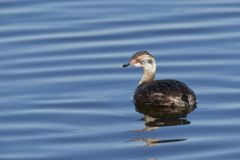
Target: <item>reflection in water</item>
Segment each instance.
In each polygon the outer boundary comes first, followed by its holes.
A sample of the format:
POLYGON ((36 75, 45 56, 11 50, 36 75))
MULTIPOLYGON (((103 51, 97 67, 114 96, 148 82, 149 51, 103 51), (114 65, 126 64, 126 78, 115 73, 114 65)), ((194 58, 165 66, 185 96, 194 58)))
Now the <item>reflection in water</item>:
POLYGON ((137 112, 144 114, 144 118, 143 119, 145 124, 145 128, 142 130, 140 131, 147 131, 156 129, 160 127, 166 126, 170 126, 185 125, 190 124, 190 120, 189 122, 186 118, 187 115, 185 113, 176 117, 175 117, 171 115, 167 115, 166 112, 162 113, 164 111, 158 106, 159 107, 153 106, 140 106, 135 104, 135 108, 137 112))
POLYGON ((143 129, 147 131, 156 129, 160 127, 166 126, 170 126, 185 125, 190 124, 190 121, 186 120, 187 119, 175 118, 155 118, 145 115, 144 118, 145 125, 145 129, 143 129))
POLYGON ((178 142, 186 140, 187 139, 171 139, 163 140, 151 138, 148 138, 144 139, 139 139, 131 140, 131 142, 144 142, 145 144, 145 146, 156 146, 161 143, 165 143, 178 142))
POLYGON ((151 117, 147 115, 144 115, 144 118, 140 120, 143 120, 145 125, 145 128, 140 130, 134 130, 134 132, 141 132, 154 130, 160 128, 158 127, 170 126, 185 125, 190 124, 190 121, 186 120, 188 119, 176 118, 157 118, 151 117))
MULTIPOLYGON (((186 119, 186 114, 185 114, 180 117, 174 117, 166 115, 162 116, 163 115, 162 110, 156 107, 149 107, 151 106, 146 107, 135 105, 135 107, 136 111, 144 114, 144 118, 142 119, 140 119, 144 121, 145 128, 139 130, 135 130, 132 132, 142 132, 155 130, 159 128, 160 127, 168 126, 187 125, 191 123, 191 122, 186 119)), ((166 143, 177 142, 187 140, 184 138, 180 138, 168 139, 164 140, 152 138, 143 138, 141 139, 134 139, 129 141, 134 142, 145 142, 146 144, 146 146, 155 146, 161 143, 166 143)))
POLYGON ((191 107, 181 106, 175 107, 177 106, 159 106, 147 105, 143 105, 136 103, 135 102, 135 107, 136 111, 141 113, 145 115, 147 115, 151 117, 166 119, 173 118, 182 118, 187 116, 187 114, 194 110, 196 107, 197 106, 191 107))

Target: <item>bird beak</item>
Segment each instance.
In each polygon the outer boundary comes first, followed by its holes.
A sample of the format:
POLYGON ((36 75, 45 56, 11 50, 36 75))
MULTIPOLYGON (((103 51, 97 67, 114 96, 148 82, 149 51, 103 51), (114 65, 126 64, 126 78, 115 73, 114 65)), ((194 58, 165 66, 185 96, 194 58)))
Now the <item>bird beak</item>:
POLYGON ((123 64, 122 67, 127 67, 131 64, 128 63, 127 64, 123 64))

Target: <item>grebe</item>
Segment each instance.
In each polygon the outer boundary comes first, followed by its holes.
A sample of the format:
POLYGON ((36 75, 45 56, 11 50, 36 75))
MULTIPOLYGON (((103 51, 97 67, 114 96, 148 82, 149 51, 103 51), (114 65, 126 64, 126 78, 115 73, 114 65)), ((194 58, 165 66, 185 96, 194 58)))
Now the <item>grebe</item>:
POLYGON ((173 80, 169 79, 165 80, 154 80, 155 75, 157 66, 155 59, 151 54, 146 51, 139 51, 132 56, 127 64, 124 64, 122 67, 132 66, 137 67, 142 67, 144 72, 142 77, 135 91, 134 98, 136 106, 137 104, 138 109, 142 107, 151 109, 152 111, 152 107, 157 108, 162 114, 162 116, 184 116, 188 113, 195 109, 196 105, 196 97, 194 92, 184 83, 177 80, 173 80))

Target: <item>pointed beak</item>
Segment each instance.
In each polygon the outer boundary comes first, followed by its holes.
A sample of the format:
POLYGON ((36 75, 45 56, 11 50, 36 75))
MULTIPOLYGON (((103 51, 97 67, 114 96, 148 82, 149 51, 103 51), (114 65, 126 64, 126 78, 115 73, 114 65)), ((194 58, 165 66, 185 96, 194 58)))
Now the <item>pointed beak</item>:
POLYGON ((123 64, 122 67, 127 67, 131 64, 128 63, 127 64, 123 64))

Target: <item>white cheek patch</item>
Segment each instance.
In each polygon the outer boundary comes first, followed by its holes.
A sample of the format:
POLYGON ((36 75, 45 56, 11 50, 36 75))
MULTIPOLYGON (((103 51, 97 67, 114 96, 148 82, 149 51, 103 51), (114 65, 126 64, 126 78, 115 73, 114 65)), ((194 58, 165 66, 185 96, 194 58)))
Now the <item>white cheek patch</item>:
POLYGON ((143 66, 139 63, 134 63, 133 66, 137 67, 141 67, 143 66))
POLYGON ((146 67, 152 67, 152 64, 150 63, 146 63, 146 67))
POLYGON ((154 66, 150 63, 146 63, 145 66, 146 69, 150 69, 154 66))

